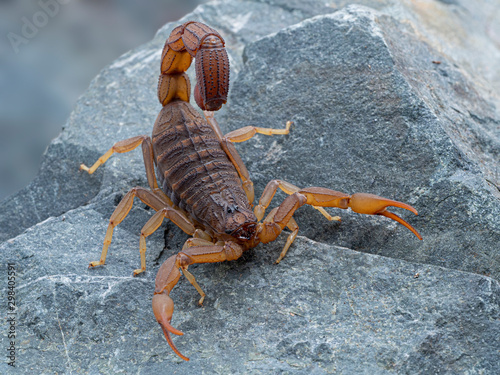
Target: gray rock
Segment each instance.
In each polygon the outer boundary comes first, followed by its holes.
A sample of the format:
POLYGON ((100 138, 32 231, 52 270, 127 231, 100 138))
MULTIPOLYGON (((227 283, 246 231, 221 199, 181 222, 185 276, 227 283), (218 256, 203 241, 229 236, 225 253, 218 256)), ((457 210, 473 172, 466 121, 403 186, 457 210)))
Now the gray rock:
MULTIPOLYGON (((165 371, 221 373, 382 373, 497 373, 499 369, 500 321, 500 287, 498 282, 488 277, 367 254, 332 245, 321 244, 299 236, 292 249, 279 266, 272 265, 284 241, 253 249, 236 262, 200 265, 190 268, 208 294, 203 308, 197 306, 198 294, 183 278, 172 293, 176 306, 173 323, 186 334, 174 339, 179 349, 192 358, 188 364, 175 355, 166 343, 152 313, 150 305, 156 270, 167 255, 178 250, 185 238, 170 224, 165 238, 160 230, 148 239, 147 263, 150 271, 137 279, 130 276, 139 263, 137 233, 126 226, 118 226, 106 267, 87 271, 85 264, 98 258, 107 216, 101 208, 112 209, 113 199, 73 210, 60 217, 52 218, 5 243, 0 248, 18 268, 18 371, 24 373, 37 369, 52 373, 156 373, 165 371)), ((149 214, 137 207, 127 221, 138 229, 149 214)), ((8 368, 3 362, 1 369, 4 374, 8 368)))
MULTIPOLYGON (((147 272, 136 278, 129 276, 139 264, 138 234, 152 212, 137 202, 126 220, 117 227, 105 267, 89 270, 85 266, 99 257, 108 219, 124 193, 133 186, 147 186, 140 151, 113 157, 92 176, 77 171, 80 162, 92 163, 118 140, 149 132, 160 108, 155 92, 161 47, 174 24, 163 27, 153 41, 123 56, 97 76, 69 119, 66 128, 48 149, 39 176, 30 186, 2 203, 0 216, 4 275, 8 261, 16 264, 17 373, 152 373, 169 371, 183 373, 481 373, 500 373, 500 286, 497 280, 500 276, 499 123, 495 74, 484 58, 494 56, 499 50, 481 51, 470 46, 471 38, 483 37, 479 46, 492 42, 477 30, 454 50, 449 34, 431 29, 432 17, 422 20, 423 8, 398 2, 364 3, 379 10, 354 5, 340 10, 325 7, 322 2, 232 1, 206 4, 181 21, 195 18, 218 29, 225 37, 232 64, 232 84, 228 104, 216 115, 225 132, 248 124, 279 128, 288 120, 295 121, 289 136, 258 137, 237 146, 252 175, 258 195, 271 178, 280 178, 301 186, 323 186, 347 192, 369 192, 407 202, 419 209, 419 215, 400 213, 425 236, 421 243, 406 229, 387 219, 330 210, 342 216, 342 223, 328 222, 312 208, 306 207, 296 213, 300 235, 280 265, 272 265, 284 243, 284 236, 273 243, 253 249, 235 262, 190 267, 207 294, 204 307, 197 307, 198 293, 182 278, 172 293, 176 308, 172 324, 186 333, 174 339, 180 350, 192 359, 186 364, 168 347, 150 309, 155 275, 162 262, 181 248, 186 236, 170 222, 148 238, 147 272)), ((462 31, 472 27, 490 5, 480 2, 471 25, 464 22, 463 5, 459 2, 431 5, 445 14, 442 25, 456 24, 462 31)), ((2 362, 0 371, 7 374, 11 368, 2 362)), ((1 347, 9 347, 5 330, 1 347)), ((275 205, 284 197, 277 193, 275 205)))

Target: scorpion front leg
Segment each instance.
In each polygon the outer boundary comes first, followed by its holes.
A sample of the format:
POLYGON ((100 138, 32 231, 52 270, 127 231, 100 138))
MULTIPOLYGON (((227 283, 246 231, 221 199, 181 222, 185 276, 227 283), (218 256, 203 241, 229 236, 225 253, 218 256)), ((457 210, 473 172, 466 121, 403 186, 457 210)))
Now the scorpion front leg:
POLYGON ((161 266, 158 272, 155 283, 155 290, 152 302, 153 312, 164 333, 166 339, 173 350, 178 356, 187 361, 190 359, 181 354, 174 344, 171 338, 170 333, 177 335, 183 335, 183 333, 175 328, 170 324, 174 308, 173 301, 169 294, 178 281, 181 274, 179 270, 180 268, 188 279, 202 295, 201 302, 204 297, 204 293, 196 282, 193 275, 186 271, 189 265, 197 263, 210 263, 234 260, 239 258, 243 252, 243 248, 237 244, 232 242, 227 242, 223 245, 218 245, 196 246, 205 240, 194 239, 193 246, 185 245, 182 251, 175 255, 168 258, 161 266))
POLYGON ((413 233, 422 241, 421 235, 407 222, 395 214, 387 210, 388 207, 399 207, 410 211, 417 215, 417 211, 411 206, 401 202, 366 193, 358 193, 351 195, 324 188, 314 187, 303 189, 293 192, 295 187, 293 185, 277 180, 273 180, 267 185, 259 202, 255 209, 256 216, 260 219, 263 215, 278 187, 290 194, 282 203, 280 206, 273 210, 263 222, 258 224, 258 235, 261 242, 266 243, 275 240, 284 228, 288 226, 292 231, 276 263, 282 260, 295 237, 299 228, 293 220, 291 228, 289 224, 293 219, 293 215, 298 208, 306 204, 316 207, 335 207, 344 209, 351 208, 354 212, 373 215, 382 215, 398 222, 409 229, 413 233))

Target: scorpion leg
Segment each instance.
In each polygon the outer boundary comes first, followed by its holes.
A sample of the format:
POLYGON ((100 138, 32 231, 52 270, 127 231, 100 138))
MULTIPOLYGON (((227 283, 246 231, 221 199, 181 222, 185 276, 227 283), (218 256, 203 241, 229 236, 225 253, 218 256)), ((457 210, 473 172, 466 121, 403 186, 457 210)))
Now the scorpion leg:
POLYGON ((183 251, 188 248, 193 247, 207 246, 211 246, 215 244, 212 241, 200 238, 197 238, 193 237, 191 238, 190 238, 185 242, 181 251, 183 251))
POLYGON ((248 126, 229 132, 223 137, 228 140, 236 143, 243 142, 252 138, 255 134, 274 135, 284 135, 289 134, 289 130, 292 123, 290 120, 286 124, 285 129, 261 128, 263 127, 248 126))
POLYGON ((193 224, 181 213, 173 208, 167 206, 156 212, 148 221, 141 230, 140 239, 140 246, 141 268, 134 270, 133 275, 134 277, 146 270, 146 260, 145 256, 146 250, 146 243, 145 239, 159 228, 165 218, 169 219, 187 234, 192 235, 195 231, 193 224))
POLYGON ((287 224, 287 227, 292 231, 288 236, 285 244, 278 258, 275 263, 279 264, 286 254, 289 248, 294 241, 298 233, 299 228, 293 216, 287 224))
POLYGON ((207 111, 203 111, 208 123, 212 126, 220 141, 226 140, 230 142, 234 142, 237 143, 246 141, 252 138, 255 134, 274 135, 284 135, 289 134, 290 126, 292 125, 292 121, 288 121, 284 129, 265 128, 252 126, 248 126, 232 131, 228 133, 223 136, 220 127, 217 122, 214 116, 213 112, 207 111))
POLYGON ((89 168, 84 164, 80 164, 80 170, 84 170, 90 174, 93 174, 97 168, 106 162, 113 153, 125 153, 134 150, 140 145, 142 145, 143 158, 148 182, 150 189, 164 201, 168 206, 173 206, 173 203, 170 199, 158 186, 155 174, 154 163, 154 156, 151 138, 146 135, 141 135, 120 141, 116 143, 89 168))
MULTIPOLYGON (((199 293, 201 297, 198 303, 201 306, 203 302, 206 295, 202 289, 196 281, 194 276, 186 269, 181 268, 184 275, 188 280, 195 288, 199 293)), ((213 241, 207 240, 200 238, 191 238, 187 240, 183 246, 182 251, 190 247, 197 246, 213 246, 213 241)))
POLYGON ((212 239, 212 237, 206 232, 200 229, 196 229, 194 232, 193 237, 208 240, 206 241, 211 241, 212 239))
MULTIPOLYGON (((172 327, 170 323, 174 309, 173 301, 169 295, 170 292, 177 283, 180 277, 180 273, 179 269, 186 271, 189 265, 197 263, 210 263, 234 260, 239 258, 243 252, 243 248, 237 244, 232 242, 225 242, 225 245, 194 246, 185 248, 179 253, 168 258, 160 267, 155 282, 155 292, 152 301, 153 312, 164 333, 166 339, 173 350, 178 356, 187 361, 190 359, 181 354, 172 341, 170 334, 183 335, 182 332, 172 327)), ((190 277, 194 280, 194 276, 189 273, 190 277)))
MULTIPOLYGON (((294 218, 292 216, 286 225, 292 232, 288 236, 285 244, 278 258, 275 263, 277 264, 283 259, 292 243, 293 243, 298 233, 299 228, 294 218)), ((271 223, 274 221, 274 217, 279 207, 277 207, 272 210, 264 220, 263 223, 271 223)))
MULTIPOLYGON (((311 188, 302 189, 288 196, 277 209, 272 211, 273 215, 271 219, 267 219, 263 222, 258 224, 259 239, 264 243, 270 242, 276 239, 283 229, 287 226, 296 210, 305 204, 323 207, 335 207, 344 209, 351 208, 354 212, 373 215, 383 215, 398 222, 407 228, 421 240, 421 235, 407 222, 392 212, 387 211, 387 207, 399 207, 410 211, 417 215, 417 211, 411 206, 401 202, 366 193, 357 193, 350 196, 344 193, 324 188, 316 187, 309 187, 311 188)), ((289 238, 278 260, 279 262, 285 255, 287 250, 293 239, 289 238)))
POLYGON ((116 143, 103 155, 89 168, 84 164, 80 164, 80 170, 84 170, 90 174, 93 174, 98 167, 106 162, 113 153, 125 153, 133 150, 143 143, 144 140, 150 137, 146 135, 141 135, 120 141, 116 143))
POLYGON ((112 240, 113 231, 116 226, 124 220, 132 208, 134 197, 138 197, 144 203, 158 212, 146 223, 141 234, 140 246, 141 252, 141 269, 133 271, 135 275, 145 270, 145 238, 156 230, 162 222, 163 218, 168 217, 182 229, 190 235, 194 233, 194 226, 183 214, 170 207, 165 205, 165 202, 152 192, 141 187, 135 187, 128 192, 120 202, 113 213, 110 218, 108 228, 104 240, 101 256, 99 261, 94 261, 89 264, 89 268, 104 265, 107 255, 108 248, 112 240), (160 220, 159 224, 155 227, 158 220, 160 220), (168 212, 167 216, 162 212, 168 212))
POLYGON ((213 112, 207 111, 203 111, 207 121, 215 132, 223 149, 235 167, 243 183, 243 188, 251 205, 254 200, 254 188, 247 169, 236 149, 233 144, 233 142, 242 142, 252 138, 256 133, 268 135, 279 134, 284 135, 289 134, 289 130, 292 123, 293 122, 287 121, 285 129, 277 129, 249 126, 241 128, 223 135, 219 125, 214 116, 213 112))
POLYGON ((273 135, 284 135, 289 134, 289 130, 292 123, 293 122, 287 121, 285 129, 277 129, 249 126, 232 131, 224 135, 221 140, 221 146, 234 164, 243 182, 243 187, 247 195, 249 202, 253 204, 254 196, 253 182, 250 180, 248 172, 236 149, 233 144, 248 140, 256 134, 273 135))
MULTIPOLYGON (((256 206, 254 211, 258 221, 260 221, 264 216, 266 208, 268 207, 278 188, 287 194, 291 195, 301 190, 296 186, 283 180, 271 180, 267 185, 262 194, 258 205, 256 206)), ((292 231, 287 238, 287 240, 276 262, 278 264, 284 257, 297 235, 299 228, 295 220, 291 217, 286 226, 292 231)), ((312 206, 319 211, 329 220, 341 221, 339 216, 332 216, 322 207, 314 205, 312 206)), ((274 216, 278 208, 275 208, 266 218, 263 222, 271 222, 274 218, 274 216)))

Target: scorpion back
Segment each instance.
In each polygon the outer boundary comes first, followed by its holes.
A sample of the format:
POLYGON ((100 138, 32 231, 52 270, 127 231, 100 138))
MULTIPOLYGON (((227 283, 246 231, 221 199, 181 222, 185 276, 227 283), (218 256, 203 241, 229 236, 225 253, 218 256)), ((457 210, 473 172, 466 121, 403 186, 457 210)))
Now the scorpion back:
POLYGON ((246 222, 250 223, 256 221, 249 202, 242 188, 241 181, 238 174, 221 145, 213 130, 201 115, 191 106, 187 102, 179 101, 174 101, 163 107, 155 123, 152 137, 154 153, 156 157, 158 178, 162 189, 176 206, 188 212, 191 217, 204 225, 206 231, 214 233, 231 233, 246 222))

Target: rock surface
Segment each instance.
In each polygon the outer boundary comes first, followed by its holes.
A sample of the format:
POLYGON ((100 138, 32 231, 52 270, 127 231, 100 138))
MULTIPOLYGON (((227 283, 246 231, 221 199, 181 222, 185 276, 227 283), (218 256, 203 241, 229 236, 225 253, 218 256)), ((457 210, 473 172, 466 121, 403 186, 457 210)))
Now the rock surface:
MULTIPOLYGON (((479 2, 474 10, 458 1, 425 3, 363 1, 364 6, 344 6, 348 1, 333 2, 329 7, 318 1, 231 1, 206 4, 178 23, 192 18, 210 24, 224 35, 231 60, 231 90, 227 106, 216 115, 225 132, 247 125, 282 127, 287 120, 295 121, 289 136, 258 137, 237 146, 259 193, 271 178, 280 178, 301 186, 324 186, 350 193, 368 192, 408 202, 418 209, 420 215, 400 214, 420 231, 425 241, 418 241, 408 230, 384 218, 363 216, 348 212, 331 212, 342 216, 342 224, 328 222, 312 208, 302 208, 296 215, 301 233, 281 265, 273 266, 285 238, 250 251, 236 262, 191 267, 207 295, 203 309, 196 305, 197 293, 184 278, 172 293, 176 306, 173 324, 186 333, 174 341, 192 361, 184 363, 167 346, 150 308, 155 275, 160 263, 180 249, 187 236, 170 223, 148 238, 147 272, 136 279, 129 276, 139 263, 138 233, 153 212, 137 203, 125 221, 116 229, 106 267, 87 271, 86 265, 99 257, 108 219, 123 194, 134 185, 147 186, 140 151, 113 157, 91 177, 78 171, 80 162, 92 163, 116 141, 149 132, 160 107, 155 92, 161 47, 174 24, 166 25, 151 42, 123 56, 97 76, 73 112, 63 133, 49 146, 37 180, 0 204, 0 249, 6 262, 17 264, 17 372, 84 373, 150 373, 168 370, 174 373, 487 373, 500 373, 500 167, 500 116, 496 107, 500 77, 490 61, 500 56, 494 26, 479 30, 476 26, 492 15, 491 2, 479 2)), ((5 374, 10 368, 2 362, 0 371, 5 374)), ((4 333, 2 347, 9 347, 4 333)), ((284 197, 277 193, 275 204, 284 197)))

